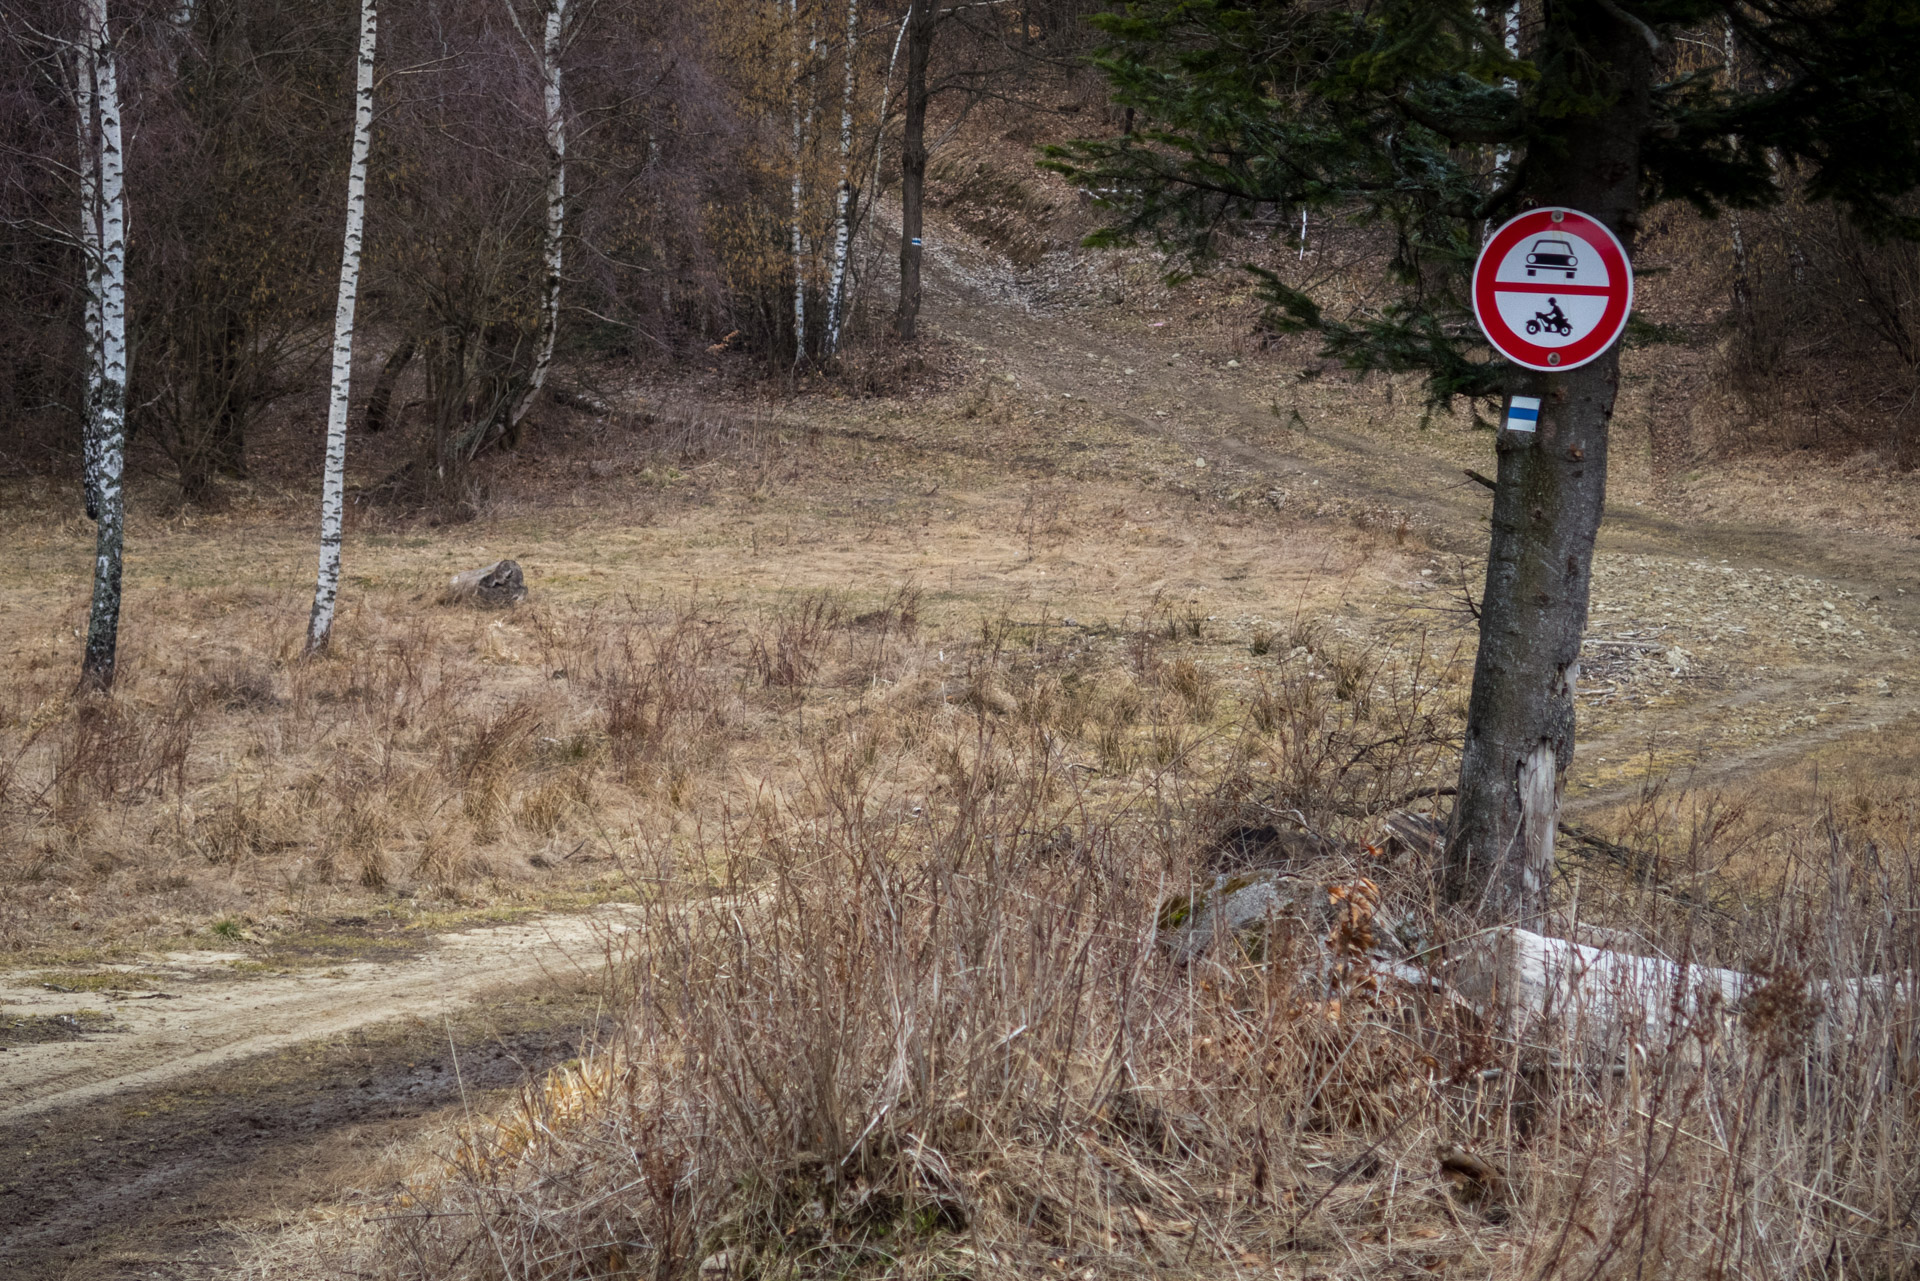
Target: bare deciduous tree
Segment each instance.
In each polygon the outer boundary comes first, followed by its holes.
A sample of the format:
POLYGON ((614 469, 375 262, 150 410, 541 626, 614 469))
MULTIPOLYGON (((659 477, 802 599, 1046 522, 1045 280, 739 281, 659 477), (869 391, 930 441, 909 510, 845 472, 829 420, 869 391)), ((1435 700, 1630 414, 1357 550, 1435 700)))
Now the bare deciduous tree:
MULTIPOLYGON (((544 245, 545 285, 534 360, 521 391, 509 408, 503 430, 510 442, 517 442, 522 420, 545 385, 552 364, 559 324, 567 200, 567 137, 562 88, 562 56, 568 29, 567 0, 547 0, 542 39, 539 49, 542 84, 543 122, 548 164, 544 245)), ((509 5, 517 28, 520 20, 509 5)))
POLYGON ((322 500, 319 569, 306 646, 309 653, 324 652, 330 640, 341 570, 344 508, 344 465, 356 312, 366 210, 367 171, 371 137, 378 0, 361 0, 353 142, 348 181, 346 220, 336 308, 322 500))
POLYGON ((110 689, 114 678, 121 604, 125 506, 123 485, 126 438, 128 359, 126 336, 126 231, 123 136, 116 53, 106 0, 87 0, 84 11, 87 90, 81 95, 89 109, 81 119, 84 243, 89 247, 87 321, 98 326, 89 336, 87 425, 89 485, 97 517, 94 581, 81 684, 93 689, 110 689))
POLYGON ((850 204, 852 192, 853 105, 856 82, 858 42, 858 0, 848 0, 844 59, 844 86, 842 102, 840 144, 840 178, 836 195, 833 255, 828 287, 825 350, 829 356, 838 348, 842 320, 850 238, 850 204))

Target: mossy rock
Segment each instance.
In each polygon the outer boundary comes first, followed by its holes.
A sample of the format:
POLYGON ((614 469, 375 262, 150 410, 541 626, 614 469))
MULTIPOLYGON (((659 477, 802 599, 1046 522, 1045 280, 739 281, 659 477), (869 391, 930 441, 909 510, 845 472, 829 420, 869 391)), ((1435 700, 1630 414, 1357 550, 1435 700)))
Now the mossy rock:
POLYGON ((1264 955, 1266 933, 1270 922, 1288 920, 1323 929, 1328 897, 1321 885, 1270 868, 1217 874, 1205 886, 1190 893, 1169 896, 1160 904, 1156 920, 1161 943, 1176 959, 1187 963, 1206 953, 1219 940, 1232 937, 1256 960, 1264 955))

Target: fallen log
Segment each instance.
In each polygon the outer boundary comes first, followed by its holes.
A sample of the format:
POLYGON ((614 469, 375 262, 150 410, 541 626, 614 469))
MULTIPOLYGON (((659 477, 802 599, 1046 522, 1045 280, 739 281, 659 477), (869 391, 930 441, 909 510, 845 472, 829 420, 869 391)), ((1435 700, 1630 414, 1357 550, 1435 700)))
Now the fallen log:
POLYGON ((1406 957, 1407 942, 1426 933, 1413 922, 1374 917, 1371 881, 1328 885, 1274 868, 1219 873, 1161 902, 1156 923, 1159 941, 1174 961, 1192 965, 1227 943, 1229 964, 1266 959, 1269 932, 1279 928, 1319 952, 1323 978, 1355 973, 1346 962, 1361 959, 1360 970, 1448 996, 1515 1033, 1617 1054, 1629 1044, 1654 1045, 1740 1039, 1786 1024, 1818 1042, 1849 1038, 1891 1004, 1915 1000, 1915 976, 1906 973, 1811 981, 1796 971, 1754 972, 1674 961, 1647 939, 1582 923, 1560 922, 1566 933, 1595 939, 1588 944, 1512 927, 1496 928, 1406 957))
POLYGON ((1623 1039, 1668 1043, 1683 1035, 1733 1034, 1761 1011, 1787 1011, 1804 1018, 1810 1032, 1845 1036, 1873 1004, 1914 998, 1913 975, 1889 974, 1811 981, 1791 972, 1753 973, 1592 946, 1515 928, 1486 931, 1458 947, 1441 970, 1444 981, 1478 1011, 1521 1027, 1555 1026, 1566 1037, 1592 1045, 1615 1045, 1623 1039))

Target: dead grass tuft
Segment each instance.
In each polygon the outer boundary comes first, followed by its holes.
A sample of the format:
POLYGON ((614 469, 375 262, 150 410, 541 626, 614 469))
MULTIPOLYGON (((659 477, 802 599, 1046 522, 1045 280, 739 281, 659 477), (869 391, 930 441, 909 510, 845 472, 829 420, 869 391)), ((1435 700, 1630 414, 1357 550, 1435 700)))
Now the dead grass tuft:
POLYGON ((381 1277, 824 1276, 1242 1275, 1292 1260, 1319 1275, 1670 1277, 1833 1274, 1914 1275, 1916 1052, 1911 988, 1884 988, 1843 1026, 1819 1022, 1806 991, 1813 975, 1915 972, 1911 938, 1887 925, 1917 905, 1913 858, 1884 852, 1872 887, 1782 882, 1779 913, 1754 915, 1729 943, 1771 957, 1740 1009, 1687 1014, 1673 994, 1649 996, 1675 1013, 1630 1039, 1562 1022, 1490 1018, 1385 955, 1428 955, 1446 930, 1414 890, 1423 878, 1337 844, 1313 872, 1327 903, 1305 917, 1276 919, 1190 967, 1171 960, 1154 937, 1169 870, 1190 866, 1197 815, 1175 806, 1106 810, 1058 769, 1042 737, 984 727, 952 745, 949 801, 914 812, 874 781, 885 765, 860 753, 820 756, 802 788, 688 853, 655 843, 633 870, 658 887, 624 944, 629 1013, 621 1035, 476 1128, 346 1247, 352 1266, 381 1277))

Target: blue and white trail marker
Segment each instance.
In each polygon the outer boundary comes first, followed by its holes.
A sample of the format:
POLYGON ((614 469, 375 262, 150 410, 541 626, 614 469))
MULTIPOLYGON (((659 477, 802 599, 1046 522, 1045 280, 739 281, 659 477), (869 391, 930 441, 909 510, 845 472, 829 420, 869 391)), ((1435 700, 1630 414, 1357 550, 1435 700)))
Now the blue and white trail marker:
POLYGON ((1540 405, 1540 398, 1515 396, 1510 399, 1505 422, 1505 429, 1511 432, 1534 433, 1537 429, 1540 405))

